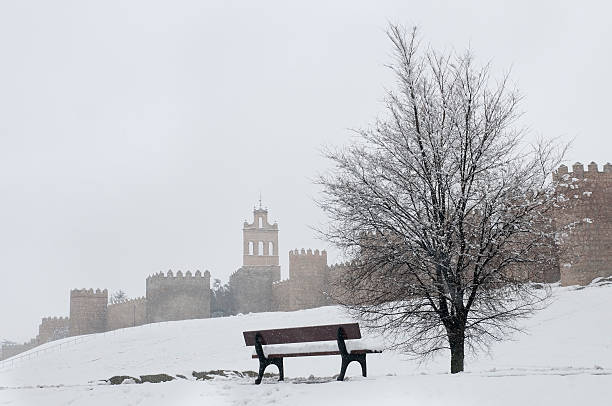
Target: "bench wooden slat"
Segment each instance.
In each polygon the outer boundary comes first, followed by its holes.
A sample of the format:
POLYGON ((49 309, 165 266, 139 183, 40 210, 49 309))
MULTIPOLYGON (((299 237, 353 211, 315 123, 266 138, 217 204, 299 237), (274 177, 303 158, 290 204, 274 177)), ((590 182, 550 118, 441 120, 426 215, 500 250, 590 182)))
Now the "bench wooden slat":
MULTIPOLYGON (((323 351, 319 352, 306 352, 300 353, 278 354, 268 354, 266 358, 281 358, 296 357, 315 356, 338 355, 342 354, 338 351, 323 351)), ((362 354, 377 353, 381 353, 381 350, 356 350, 348 352, 351 354, 362 354)), ((259 357, 256 355, 252 355, 253 360, 259 357)))
POLYGON ((360 339, 361 335, 358 323, 352 323, 348 324, 338 324, 291 328, 267 330, 250 331, 242 332, 247 346, 255 346, 255 336, 258 332, 262 335, 264 345, 325 341, 336 340, 339 326, 343 328, 346 335, 345 339, 360 339))

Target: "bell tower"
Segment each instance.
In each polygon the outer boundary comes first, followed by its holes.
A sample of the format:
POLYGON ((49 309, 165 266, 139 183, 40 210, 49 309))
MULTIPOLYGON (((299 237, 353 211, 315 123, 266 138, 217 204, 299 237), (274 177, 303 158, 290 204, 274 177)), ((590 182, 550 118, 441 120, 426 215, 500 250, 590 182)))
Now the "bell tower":
POLYGON ((262 207, 260 198, 259 206, 254 208, 252 223, 245 221, 243 225, 243 265, 230 276, 229 282, 233 305, 235 313, 264 312, 273 310, 272 297, 272 285, 280 279, 278 236, 279 229, 277 223, 270 224, 268 218, 268 210, 262 207))
POLYGON ((254 209, 253 214, 253 223, 244 222, 243 231, 243 266, 279 266, 278 243, 278 234, 279 230, 276 222, 271 225, 268 221, 268 213, 267 209, 261 207, 261 200, 259 207, 254 209))

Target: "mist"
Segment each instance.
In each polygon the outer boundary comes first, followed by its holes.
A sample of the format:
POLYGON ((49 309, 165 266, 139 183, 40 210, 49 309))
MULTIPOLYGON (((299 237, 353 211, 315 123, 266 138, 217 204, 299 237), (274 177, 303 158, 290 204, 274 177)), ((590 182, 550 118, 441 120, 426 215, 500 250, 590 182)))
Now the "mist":
MULTIPOLYGON (((282 272, 286 276, 289 249, 299 248, 328 249, 312 228, 327 221, 315 203, 319 190, 312 180, 329 165, 320 154, 323 147, 346 144, 353 135, 351 129, 366 127, 382 112, 385 90, 393 86, 393 77, 387 66, 391 50, 385 31, 388 21, 419 27, 424 44, 461 51, 469 48, 480 63, 490 62, 499 76, 508 71, 523 95, 521 124, 529 128, 530 140, 542 135, 572 142, 567 161, 606 163, 612 144, 607 128, 609 97, 612 93, 609 6, 600 2, 465 2, 460 6, 452 2, 354 1, 289 3, 280 1, 183 1, 83 2, 5 1, 0 4, 0 262, 0 338, 23 342, 35 336, 41 317, 68 315, 70 288, 124 289, 130 297, 144 296, 146 276, 164 270, 209 270, 213 277, 225 281, 242 263, 242 222, 250 219, 260 197, 280 229, 279 241, 282 272)), ((341 260, 340 253, 330 250, 329 264, 341 260)))

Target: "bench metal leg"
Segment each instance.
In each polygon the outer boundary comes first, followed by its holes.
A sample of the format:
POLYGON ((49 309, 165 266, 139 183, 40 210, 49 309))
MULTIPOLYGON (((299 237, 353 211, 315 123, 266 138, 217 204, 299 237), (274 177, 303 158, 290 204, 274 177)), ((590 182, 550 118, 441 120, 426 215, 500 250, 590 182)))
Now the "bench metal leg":
POLYGON ((367 377, 367 371, 366 360, 366 356, 367 355, 363 354, 363 358, 358 360, 359 364, 360 363, 362 371, 362 375, 363 377, 367 377))
POLYGON ((344 379, 347 368, 350 362, 356 361, 360 363, 363 377, 367 376, 366 358, 366 354, 347 354, 342 356, 342 361, 341 370, 339 375, 337 379, 339 381, 343 381, 344 379))
POLYGON ((345 376, 346 370, 350 361, 349 361, 344 357, 342 357, 341 371, 337 379, 339 381, 343 381, 345 376))
POLYGON ((259 361, 259 373, 257 379, 255 380, 255 384, 260 384, 264 374, 265 369, 268 365, 273 364, 277 366, 279 373, 279 381, 284 381, 284 375, 283 358, 267 358, 263 350, 263 340, 259 332, 255 337, 255 347, 256 351, 259 361))
POLYGON ((284 373, 283 358, 280 358, 276 359, 277 363, 276 364, 278 368, 279 372, 279 381, 284 381, 284 373))
POLYGON ((259 372, 258 376, 255 381, 255 384, 260 384, 264 374, 265 368, 267 367, 267 363, 263 362, 260 360, 259 372))
POLYGON ((259 372, 258 376, 254 384, 260 384, 264 375, 265 370, 270 364, 276 365, 279 371, 279 381, 284 381, 284 373, 283 358, 274 358, 270 359, 268 358, 264 358, 259 360, 260 361, 259 372))

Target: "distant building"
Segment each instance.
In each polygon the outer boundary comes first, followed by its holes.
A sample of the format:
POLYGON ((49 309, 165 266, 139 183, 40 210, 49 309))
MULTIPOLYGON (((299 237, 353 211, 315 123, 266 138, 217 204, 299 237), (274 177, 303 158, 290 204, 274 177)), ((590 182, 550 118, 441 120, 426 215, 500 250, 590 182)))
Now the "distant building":
POLYGON ((327 255, 325 251, 297 250, 289 251, 289 279, 280 282, 280 271, 278 251, 278 223, 268 223, 268 210, 260 207, 253 210, 253 219, 251 223, 245 221, 243 227, 243 265, 230 276, 229 284, 235 313, 241 313, 275 311, 288 311, 316 307, 330 303, 325 294, 328 278, 327 255))

